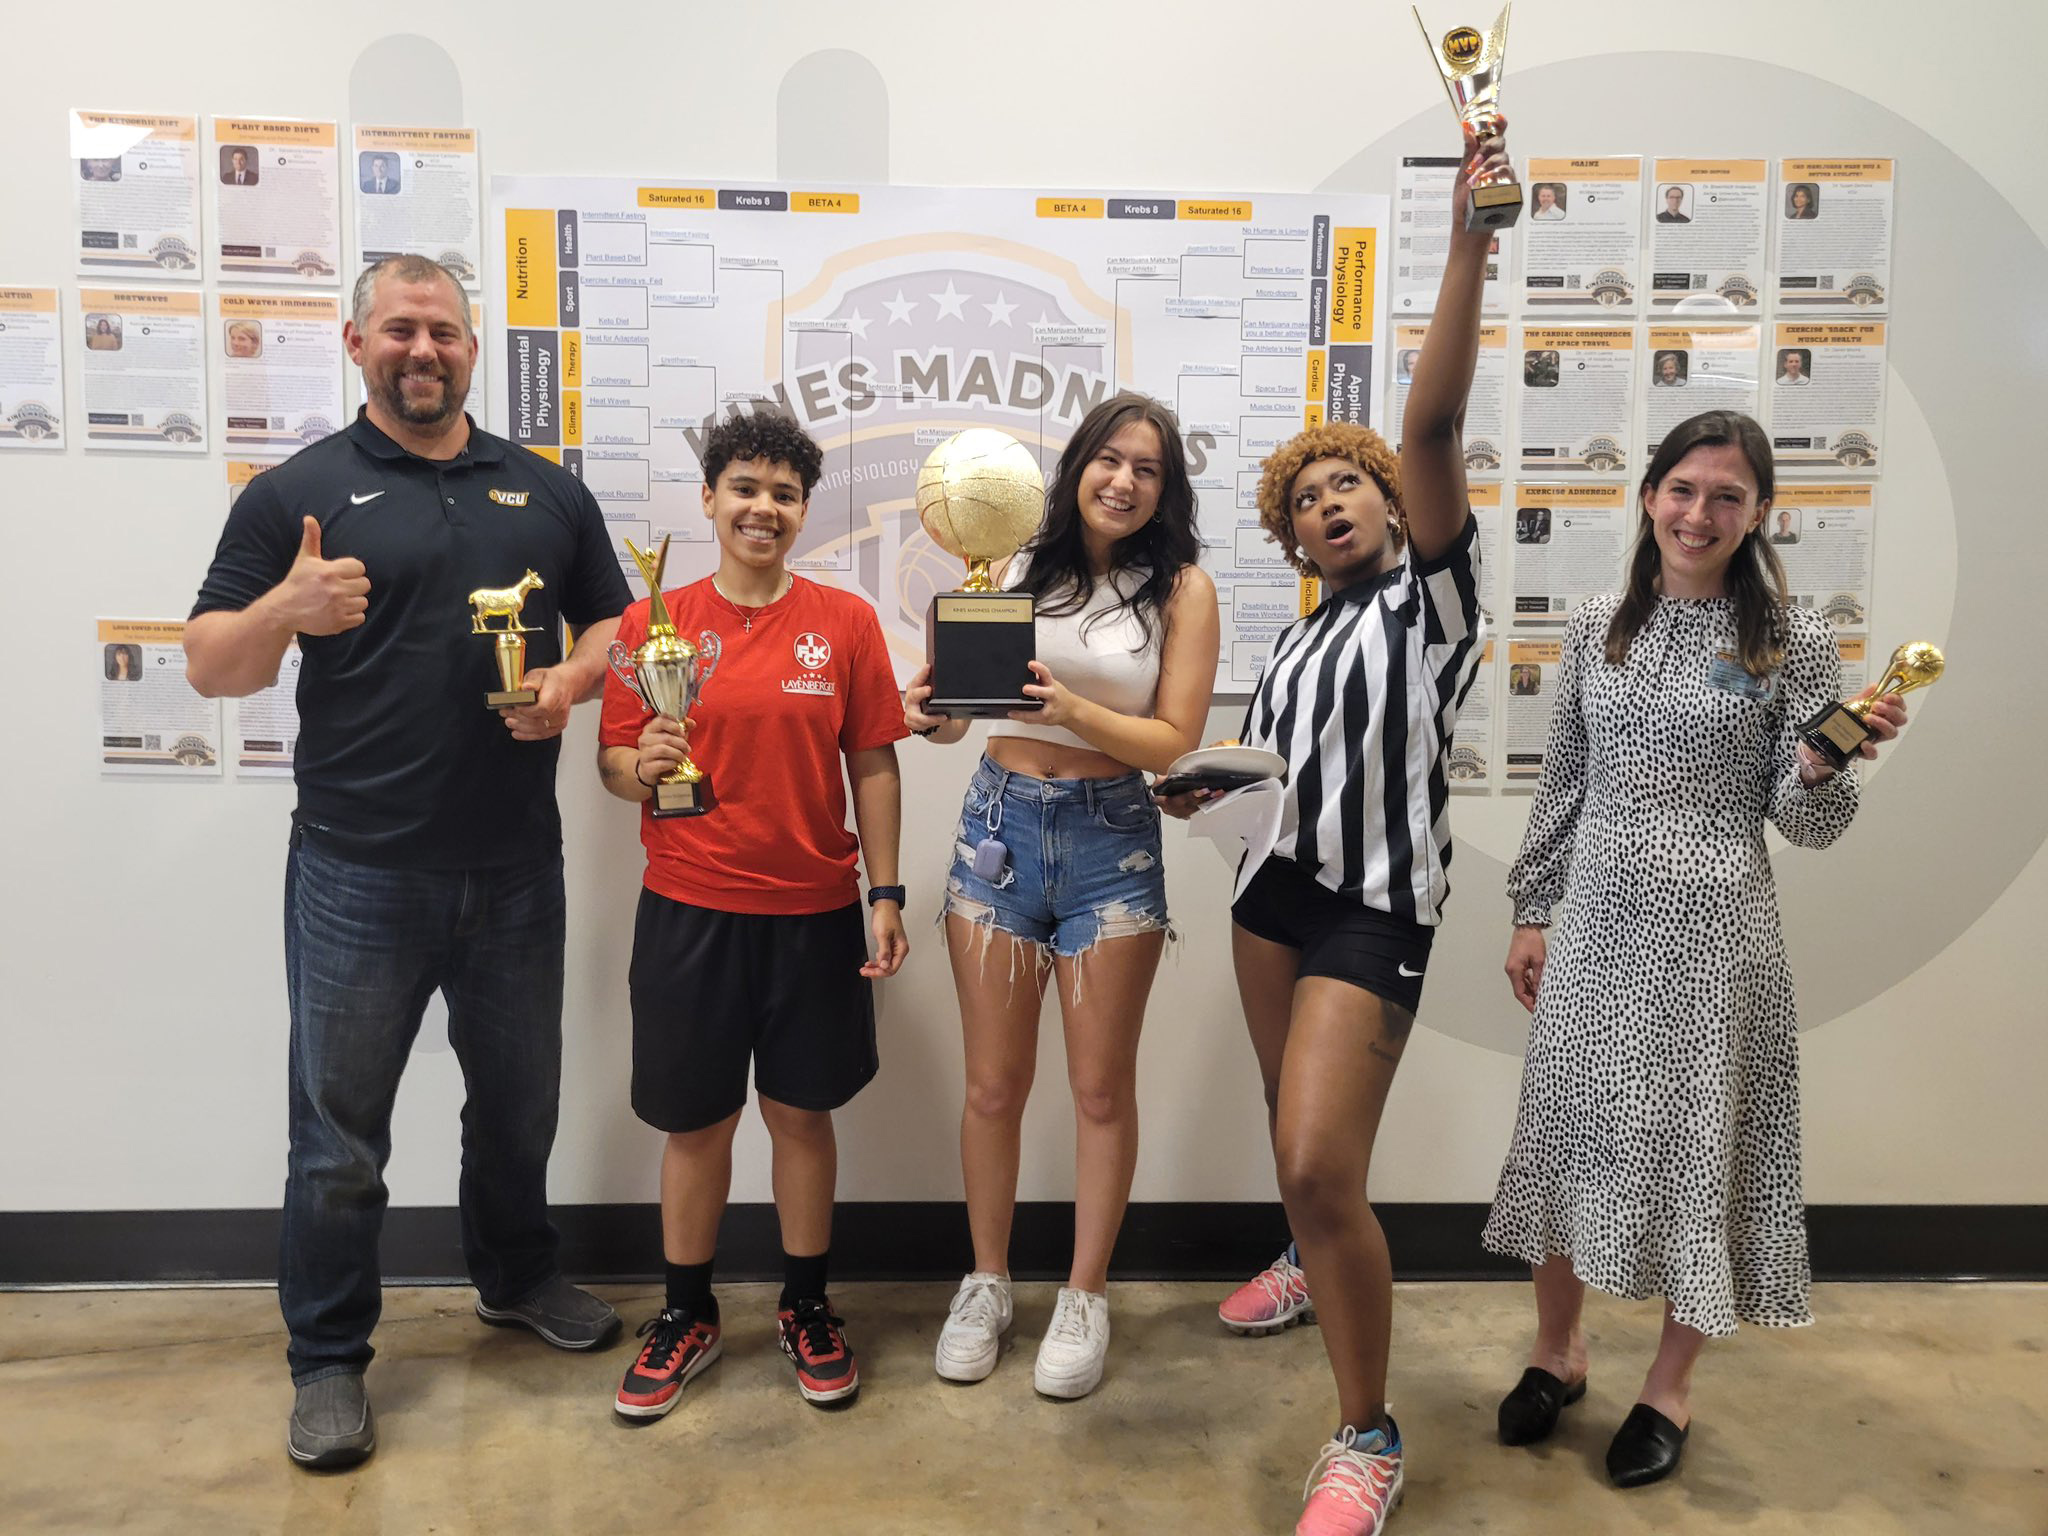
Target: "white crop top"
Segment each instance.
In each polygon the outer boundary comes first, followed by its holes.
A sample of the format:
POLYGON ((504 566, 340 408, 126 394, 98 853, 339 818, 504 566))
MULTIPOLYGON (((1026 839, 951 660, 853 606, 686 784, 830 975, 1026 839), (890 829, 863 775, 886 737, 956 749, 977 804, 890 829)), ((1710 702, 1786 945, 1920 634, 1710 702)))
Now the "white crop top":
MULTIPOLYGON (((1127 569, 1097 584, 1087 604, 1079 610, 1054 617, 1039 611, 1035 621, 1037 657, 1060 683, 1074 693, 1113 711, 1139 718, 1151 718, 1155 707, 1162 649, 1163 613, 1155 617, 1155 637, 1147 644, 1145 630, 1135 610, 1108 613, 1143 582, 1146 572, 1127 569)), ((989 735, 1021 737, 1098 751, 1069 728, 1020 723, 1000 716, 991 722, 989 735)), ((1027 555, 1014 557, 1005 576, 1005 588, 1016 588, 1027 570, 1027 555)))

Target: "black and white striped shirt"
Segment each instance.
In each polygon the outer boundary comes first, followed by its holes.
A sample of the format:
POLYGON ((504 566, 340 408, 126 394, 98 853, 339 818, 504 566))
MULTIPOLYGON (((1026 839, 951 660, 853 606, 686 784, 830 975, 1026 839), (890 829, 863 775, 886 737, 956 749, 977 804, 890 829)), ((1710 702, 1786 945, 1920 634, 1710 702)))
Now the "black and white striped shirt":
POLYGON ((1400 918, 1431 926, 1440 923, 1451 853, 1445 751, 1482 653, 1485 618, 1478 601, 1479 552, 1470 516, 1451 548, 1433 562, 1414 562, 1409 554, 1379 577, 1334 594, 1277 638, 1240 735, 1245 744, 1279 752, 1289 763, 1276 856, 1289 858, 1324 887, 1400 918))

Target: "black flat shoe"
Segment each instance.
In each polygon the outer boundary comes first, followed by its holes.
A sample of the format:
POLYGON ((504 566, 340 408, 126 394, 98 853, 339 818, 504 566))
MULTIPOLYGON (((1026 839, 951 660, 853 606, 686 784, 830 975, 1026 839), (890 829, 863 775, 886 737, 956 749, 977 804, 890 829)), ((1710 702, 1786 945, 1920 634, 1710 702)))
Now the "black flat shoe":
POLYGON ((1648 1404, 1635 1403, 1610 1445, 1605 1462, 1612 1482, 1623 1488, 1642 1486, 1662 1479, 1677 1469, 1690 1427, 1681 1428, 1648 1404))
POLYGON ((1515 1387, 1500 1403, 1498 1411, 1498 1430, 1500 1443, 1510 1446, 1530 1445, 1548 1438, 1554 1431, 1562 1408, 1580 1400, 1586 1393, 1586 1379, 1569 1385, 1553 1374, 1536 1367, 1528 1367, 1515 1387))

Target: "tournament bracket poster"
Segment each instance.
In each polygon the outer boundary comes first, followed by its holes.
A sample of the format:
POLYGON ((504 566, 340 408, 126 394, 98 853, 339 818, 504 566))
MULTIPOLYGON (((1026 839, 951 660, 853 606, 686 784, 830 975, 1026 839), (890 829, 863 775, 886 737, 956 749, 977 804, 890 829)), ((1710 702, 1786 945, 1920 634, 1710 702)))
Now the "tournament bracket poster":
POLYGON ((824 469, 790 565, 872 601, 904 675, 923 658, 922 619, 932 593, 959 585, 963 567, 931 542, 914 513, 914 477, 932 446, 964 427, 998 427, 1034 449, 1047 473, 1088 408, 1121 388, 1163 399, 1182 421, 1207 566, 1219 586, 1223 623, 1218 689, 1243 693, 1254 685, 1270 642, 1311 597, 1258 527, 1255 498, 1261 460, 1302 426, 1333 418, 1380 424, 1375 356, 1388 198, 1361 194, 1139 195, 1062 191, 673 183, 517 176, 493 178, 488 291, 500 294, 490 426, 580 475, 618 533, 639 541, 674 535, 667 580, 686 583, 714 569, 717 549, 702 507, 699 450, 708 423, 723 412, 767 408, 791 413, 824 447, 824 469))

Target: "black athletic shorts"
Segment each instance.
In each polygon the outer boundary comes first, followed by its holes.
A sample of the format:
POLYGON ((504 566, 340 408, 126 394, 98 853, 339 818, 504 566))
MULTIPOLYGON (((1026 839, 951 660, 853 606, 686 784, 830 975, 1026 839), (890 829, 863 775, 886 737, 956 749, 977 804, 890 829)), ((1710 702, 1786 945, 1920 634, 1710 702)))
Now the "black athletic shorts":
POLYGON ((859 972, 868 959, 866 926, 859 903, 816 915, 738 914, 690 906, 642 888, 636 920, 630 975, 633 1030, 632 1106, 641 1119, 661 1130, 681 1133, 707 1128, 745 1107, 750 1059, 759 1094, 799 1109, 830 1110, 847 1103, 875 1076, 878 1060, 872 986, 859 972))
POLYGON ((1417 1013, 1434 935, 1434 927, 1399 918, 1328 890, 1291 860, 1269 856, 1232 907, 1233 921, 1257 937, 1301 950, 1300 976, 1325 976, 1351 983, 1412 1013, 1417 1013))

